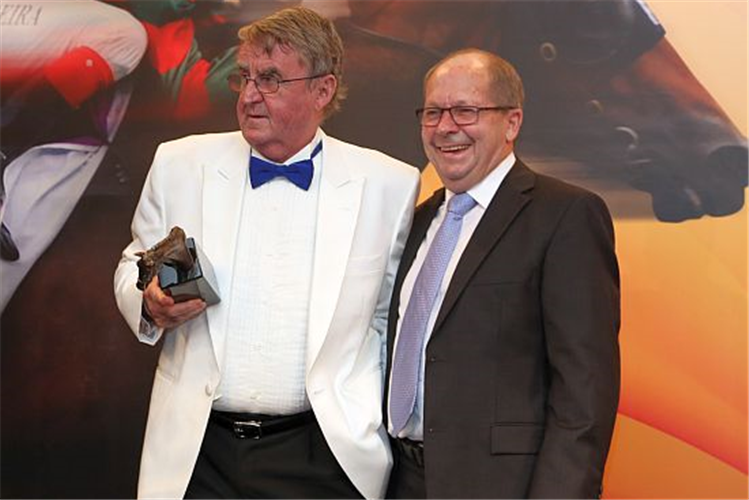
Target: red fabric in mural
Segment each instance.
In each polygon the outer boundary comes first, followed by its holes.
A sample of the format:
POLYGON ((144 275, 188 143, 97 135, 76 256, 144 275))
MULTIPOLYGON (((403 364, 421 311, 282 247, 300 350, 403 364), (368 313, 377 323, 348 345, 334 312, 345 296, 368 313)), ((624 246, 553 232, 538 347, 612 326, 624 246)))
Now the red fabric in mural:
POLYGON ((210 68, 210 64, 206 61, 201 59, 193 66, 185 76, 182 82, 177 100, 175 111, 175 116, 181 119, 185 119, 197 117, 206 114, 209 110, 210 105, 208 91, 205 83, 208 72, 210 68))
POLYGON ((149 59, 154 68, 161 74, 177 67, 185 59, 194 39, 194 25, 192 19, 181 19, 161 26, 157 26, 147 22, 143 22, 148 38, 148 51, 149 59))
POLYGON ((60 93, 69 104, 74 108, 79 106, 97 91, 112 84, 115 78, 108 63, 94 50, 86 46, 82 46, 72 50, 64 55, 48 64, 44 69, 44 76, 60 93))

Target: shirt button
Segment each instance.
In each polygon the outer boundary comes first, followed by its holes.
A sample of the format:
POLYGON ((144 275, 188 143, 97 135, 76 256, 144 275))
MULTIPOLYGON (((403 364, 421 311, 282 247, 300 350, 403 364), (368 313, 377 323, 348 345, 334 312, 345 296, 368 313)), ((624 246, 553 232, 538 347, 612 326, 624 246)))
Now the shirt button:
POLYGON ((213 393, 213 389, 210 383, 205 385, 205 392, 207 396, 211 396, 213 393))

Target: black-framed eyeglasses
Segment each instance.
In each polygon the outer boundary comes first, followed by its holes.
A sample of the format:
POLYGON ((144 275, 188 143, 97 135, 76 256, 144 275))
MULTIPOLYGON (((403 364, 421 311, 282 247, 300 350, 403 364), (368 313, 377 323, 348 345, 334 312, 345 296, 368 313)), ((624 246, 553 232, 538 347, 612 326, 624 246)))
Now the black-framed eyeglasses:
POLYGON ((248 73, 244 71, 232 73, 227 77, 228 86, 231 90, 238 93, 243 92, 249 83, 253 82, 258 91, 262 94, 272 94, 278 91, 281 84, 313 79, 329 75, 330 73, 295 78, 283 79, 273 74, 261 74, 254 78, 250 77, 248 73))
POLYGON ((483 107, 475 106, 455 106, 448 108, 432 107, 420 108, 415 111, 417 117, 421 125, 427 127, 433 127, 438 125, 444 112, 449 112, 452 119, 457 125, 470 125, 478 122, 480 111, 508 111, 516 108, 516 106, 487 106, 483 107))

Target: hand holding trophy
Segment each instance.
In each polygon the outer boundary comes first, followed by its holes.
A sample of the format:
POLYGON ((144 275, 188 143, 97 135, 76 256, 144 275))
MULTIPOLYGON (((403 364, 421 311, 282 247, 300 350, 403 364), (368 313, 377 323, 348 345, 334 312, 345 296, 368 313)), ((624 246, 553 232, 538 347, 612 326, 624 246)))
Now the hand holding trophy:
POLYGON ((220 298, 217 293, 218 288, 212 266, 193 239, 186 237, 184 230, 175 225, 166 237, 147 250, 135 254, 140 258, 138 262, 139 275, 136 287, 144 291, 154 276, 158 276, 160 287, 177 302, 181 302, 196 298, 203 299, 208 306, 219 302, 220 298))

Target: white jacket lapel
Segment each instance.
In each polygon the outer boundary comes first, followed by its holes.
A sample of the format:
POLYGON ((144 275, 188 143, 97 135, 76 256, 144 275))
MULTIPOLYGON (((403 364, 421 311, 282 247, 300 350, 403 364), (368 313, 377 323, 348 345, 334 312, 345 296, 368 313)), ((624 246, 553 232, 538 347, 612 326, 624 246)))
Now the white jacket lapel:
POLYGON ((203 233, 202 249, 213 265, 218 283, 221 302, 215 306, 209 307, 206 311, 211 339, 219 368, 221 367, 230 298, 236 247, 236 240, 239 229, 243 195, 247 180, 250 149, 240 133, 236 133, 236 141, 232 141, 222 153, 217 151, 217 159, 204 165, 203 213, 202 229, 203 233))
POLYGON ((322 172, 317 219, 313 274, 310 303, 307 366, 309 372, 323 344, 332 320, 339 297, 339 293, 344 277, 356 227, 364 185, 364 178, 353 177, 347 165, 348 158, 343 155, 339 145, 335 140, 323 135, 322 172))

